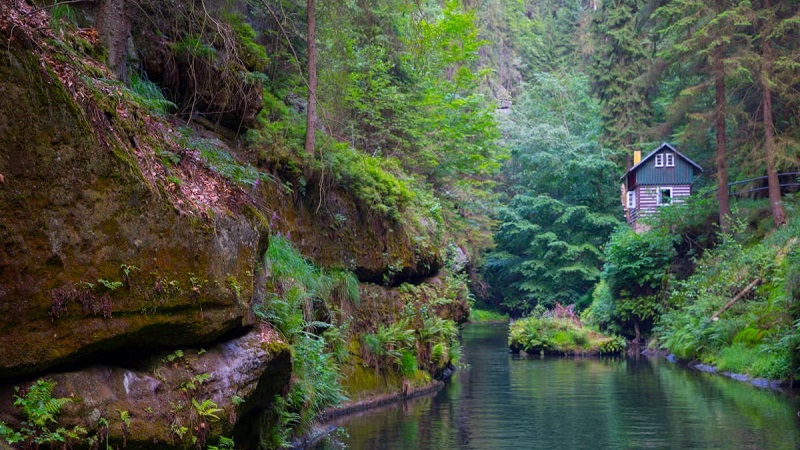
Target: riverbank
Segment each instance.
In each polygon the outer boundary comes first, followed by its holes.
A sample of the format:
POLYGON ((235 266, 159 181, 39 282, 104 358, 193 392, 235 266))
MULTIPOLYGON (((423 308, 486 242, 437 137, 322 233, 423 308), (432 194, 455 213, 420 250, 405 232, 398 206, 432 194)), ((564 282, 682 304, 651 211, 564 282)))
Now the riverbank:
POLYGON ((425 386, 410 389, 406 391, 401 391, 377 396, 353 402, 349 402, 337 407, 328 409, 322 414, 321 419, 324 422, 336 418, 389 404, 407 400, 439 391, 444 387, 444 381, 436 380, 425 386))
POLYGON ((785 393, 793 388, 794 382, 790 380, 769 379, 761 377, 756 377, 744 374, 721 370, 719 370, 716 366, 699 362, 686 361, 679 358, 665 350, 656 350, 646 349, 640 354, 652 358, 663 358, 674 364, 680 365, 686 368, 706 373, 725 377, 761 388, 768 389, 785 393))
POLYGON ((691 363, 686 366, 702 372, 718 375, 721 375, 735 380, 747 383, 760 388, 767 388, 782 392, 791 387, 792 383, 787 380, 773 380, 757 377, 752 377, 747 375, 724 371, 719 371, 715 366, 699 363, 691 363))
POLYGON ((435 380, 427 385, 403 391, 394 392, 352 402, 347 402, 337 407, 329 408, 323 412, 318 421, 309 432, 292 442, 291 448, 296 450, 307 449, 312 447, 338 429, 338 427, 329 423, 333 420, 384 406, 409 400, 438 392, 445 386, 445 381, 435 380))
POLYGON ((788 450, 800 448, 800 431, 795 414, 800 408, 800 398, 753 387, 721 377, 709 377, 657 358, 544 357, 530 358, 509 354, 507 346, 507 326, 466 325, 463 331, 463 362, 468 369, 458 371, 439 392, 412 400, 364 410, 325 422, 327 437, 312 445, 312 450, 409 450, 452 450, 517 449, 544 450, 564 448, 696 448, 722 450, 761 448, 788 450))

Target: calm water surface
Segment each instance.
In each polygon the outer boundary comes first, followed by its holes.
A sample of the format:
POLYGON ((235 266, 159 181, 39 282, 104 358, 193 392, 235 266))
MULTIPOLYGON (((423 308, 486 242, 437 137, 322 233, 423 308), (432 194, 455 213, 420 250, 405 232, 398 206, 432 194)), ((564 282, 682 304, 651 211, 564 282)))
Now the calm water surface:
POLYGON ((800 449, 800 401, 795 397, 760 389, 725 378, 686 370, 661 359, 575 359, 548 357, 544 359, 508 355, 506 344, 506 325, 469 325, 464 332, 464 360, 470 366, 459 371, 442 391, 433 396, 344 418, 336 423, 347 433, 332 437, 315 447, 319 450, 342 449, 478 449, 483 450, 568 449, 800 449))

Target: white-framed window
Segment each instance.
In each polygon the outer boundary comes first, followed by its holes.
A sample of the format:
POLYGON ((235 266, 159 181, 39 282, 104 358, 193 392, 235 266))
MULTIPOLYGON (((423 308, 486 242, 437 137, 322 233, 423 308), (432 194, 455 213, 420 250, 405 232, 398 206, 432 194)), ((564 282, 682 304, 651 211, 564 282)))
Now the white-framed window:
POLYGON ((655 156, 655 167, 664 167, 664 153, 660 153, 656 155, 655 156))
POLYGON ((628 191, 627 194, 627 207, 628 209, 632 209, 636 207, 636 192, 634 191, 628 191))
POLYGON ((665 153, 665 166, 668 167, 674 167, 675 165, 675 161, 674 154, 670 152, 666 152, 668 153, 665 153))
POLYGON ((659 206, 668 205, 672 203, 673 199, 672 197, 673 189, 672 187, 659 187, 657 191, 657 203, 659 206))

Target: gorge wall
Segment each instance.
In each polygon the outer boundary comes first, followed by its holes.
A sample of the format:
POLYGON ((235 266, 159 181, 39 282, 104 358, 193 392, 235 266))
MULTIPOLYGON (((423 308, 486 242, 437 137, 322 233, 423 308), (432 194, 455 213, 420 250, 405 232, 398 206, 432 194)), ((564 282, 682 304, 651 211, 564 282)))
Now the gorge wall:
MULTIPOLYGON (((64 409, 59 423, 98 431, 102 418, 111 440, 134 448, 195 445, 182 437, 186 433, 204 441, 211 436, 234 435, 243 442, 255 442, 254 431, 275 396, 284 392, 292 377, 292 351, 279 335, 255 318, 251 306, 267 301, 269 272, 262 258, 273 234, 286 235, 317 266, 350 270, 358 276, 366 300, 350 312, 364 331, 387 322, 403 308, 395 288, 404 281, 428 287, 404 295, 423 305, 448 288, 440 271, 444 265, 444 241, 434 222, 420 225, 373 211, 348 192, 322 183, 322 176, 312 174, 304 193, 286 187, 286 173, 264 166, 265 181, 245 188, 211 168, 191 142, 201 140, 245 161, 249 154, 229 124, 251 125, 260 105, 260 94, 211 99, 198 104, 199 111, 220 109, 220 102, 234 103, 226 117, 207 115, 203 126, 176 116, 156 116, 142 106, 121 82, 120 47, 134 43, 142 58, 160 48, 162 58, 149 57, 143 65, 158 66, 167 74, 177 59, 162 42, 98 35, 96 29, 118 31, 95 8, 115 8, 110 0, 81 12, 94 19, 71 31, 53 28, 49 10, 18 0, 0 3, 0 254, 0 421, 15 425, 24 419, 13 405, 16 386, 26 386, 40 378, 54 381, 53 396, 73 399, 64 409), (203 422, 200 408, 205 400, 213 400, 218 420, 203 422), (197 413, 176 410, 176 403, 198 401, 197 413)), ((174 86, 203 94, 218 77, 212 69, 193 79, 180 72, 174 86)), ((453 303, 434 307, 440 315, 458 321, 466 320, 466 293, 459 293, 453 303)))

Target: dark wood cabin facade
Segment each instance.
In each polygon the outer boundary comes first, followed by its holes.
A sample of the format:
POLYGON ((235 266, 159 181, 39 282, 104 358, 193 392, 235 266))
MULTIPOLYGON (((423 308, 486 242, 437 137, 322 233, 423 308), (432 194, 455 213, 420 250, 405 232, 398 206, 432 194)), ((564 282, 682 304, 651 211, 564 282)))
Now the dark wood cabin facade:
POLYGON ((634 165, 622 177, 622 201, 628 224, 638 231, 643 228, 637 222, 642 217, 654 214, 659 207, 678 202, 692 194, 692 186, 702 172, 702 168, 697 164, 668 144, 664 143, 650 154, 638 161, 634 158, 634 165))

